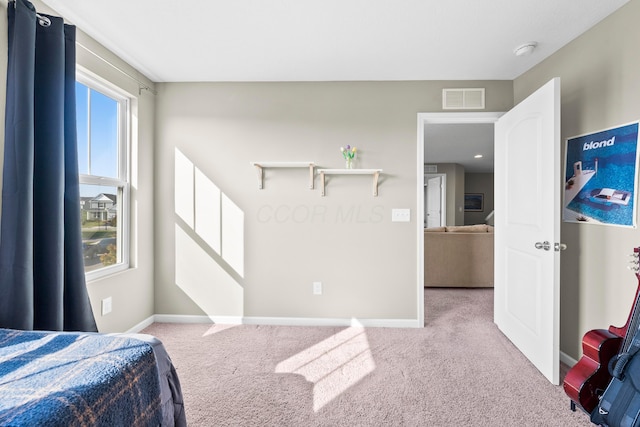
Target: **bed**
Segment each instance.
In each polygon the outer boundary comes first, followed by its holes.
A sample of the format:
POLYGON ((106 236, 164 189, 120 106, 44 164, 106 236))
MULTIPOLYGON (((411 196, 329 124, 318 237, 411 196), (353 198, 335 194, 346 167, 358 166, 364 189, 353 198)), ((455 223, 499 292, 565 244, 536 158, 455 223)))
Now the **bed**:
POLYGON ((0 425, 27 426, 186 426, 186 422, 180 385, 175 369, 162 343, 153 336, 141 334, 109 334, 27 331, 0 329, 0 425))

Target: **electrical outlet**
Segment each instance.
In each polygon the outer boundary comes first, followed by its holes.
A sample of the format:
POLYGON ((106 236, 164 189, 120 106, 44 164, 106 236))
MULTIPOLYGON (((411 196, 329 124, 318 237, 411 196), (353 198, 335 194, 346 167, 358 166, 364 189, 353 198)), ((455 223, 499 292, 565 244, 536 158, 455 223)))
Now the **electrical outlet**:
POLYGON ((111 312, 112 310, 112 297, 109 297, 102 300, 102 314, 103 316, 111 312))
POLYGON ((313 294, 316 295, 321 295, 322 293, 322 283, 320 282, 313 282, 313 294))
POLYGON ((392 219, 391 217, 392 222, 410 222, 410 209, 392 209, 392 219))

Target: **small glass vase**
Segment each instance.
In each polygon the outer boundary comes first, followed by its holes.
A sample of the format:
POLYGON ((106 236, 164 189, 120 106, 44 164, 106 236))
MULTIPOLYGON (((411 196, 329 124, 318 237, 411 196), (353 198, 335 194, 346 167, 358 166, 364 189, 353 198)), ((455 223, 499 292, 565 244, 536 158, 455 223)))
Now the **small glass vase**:
POLYGON ((346 162, 345 168, 347 169, 351 169, 353 168, 352 161, 354 159, 348 158, 347 157, 346 162))

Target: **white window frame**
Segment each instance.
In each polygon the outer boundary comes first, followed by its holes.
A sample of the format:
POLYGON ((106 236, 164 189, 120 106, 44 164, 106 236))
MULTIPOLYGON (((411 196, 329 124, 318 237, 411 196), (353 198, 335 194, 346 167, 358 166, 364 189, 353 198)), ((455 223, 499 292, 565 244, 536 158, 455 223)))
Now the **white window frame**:
MULTIPOLYGON (((109 186, 118 188, 122 187, 122 203, 118 203, 118 225, 121 229, 117 239, 117 246, 121 252, 121 262, 85 273, 85 277, 88 282, 130 269, 130 249, 131 245, 130 234, 130 224, 131 220, 130 211, 130 170, 131 148, 131 96, 113 84, 102 79, 76 65, 76 80, 87 87, 114 99, 118 102, 118 134, 119 138, 118 155, 118 178, 113 178, 83 174, 79 174, 79 185, 87 184, 92 185, 109 186)), ((87 109, 90 115, 90 104, 87 109)))

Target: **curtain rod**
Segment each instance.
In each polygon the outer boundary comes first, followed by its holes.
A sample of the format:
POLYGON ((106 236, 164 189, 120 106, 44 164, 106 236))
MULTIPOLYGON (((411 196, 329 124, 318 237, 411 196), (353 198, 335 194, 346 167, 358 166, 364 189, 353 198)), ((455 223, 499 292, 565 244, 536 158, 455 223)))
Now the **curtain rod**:
MULTIPOLYGON (((76 41, 76 45, 79 46, 89 53, 93 55, 121 73, 138 83, 139 87, 139 95, 141 94, 143 89, 148 91, 154 95, 157 95, 157 91, 153 89, 143 82, 109 61, 82 44, 76 41)), ((47 27, 51 24, 50 20, 45 16, 36 13, 36 17, 38 18, 40 25, 47 27)), ((15 0, 11 0, 7 3, 13 3, 13 7, 15 8, 16 4, 15 0)))
POLYGON ((141 94, 142 90, 146 90, 153 94, 153 95, 157 95, 157 91, 153 89, 143 82, 134 76, 133 76, 124 70, 112 63, 108 60, 101 56, 82 44, 76 40, 76 45, 82 48, 86 51, 107 64, 116 70, 138 83, 139 87, 139 94, 141 94))
MULTIPOLYGON (((49 18, 43 15, 41 15, 36 12, 36 18, 37 18, 40 25, 44 27, 48 27, 52 24, 49 18)), ((14 8, 14 10, 17 6, 15 0, 11 0, 7 2, 7 7, 9 7, 12 3, 14 8)))

